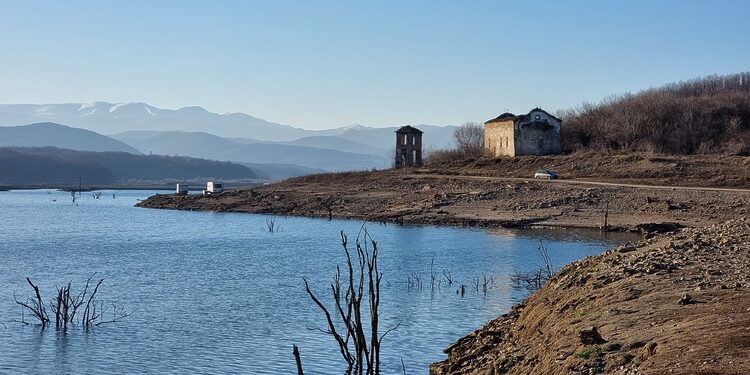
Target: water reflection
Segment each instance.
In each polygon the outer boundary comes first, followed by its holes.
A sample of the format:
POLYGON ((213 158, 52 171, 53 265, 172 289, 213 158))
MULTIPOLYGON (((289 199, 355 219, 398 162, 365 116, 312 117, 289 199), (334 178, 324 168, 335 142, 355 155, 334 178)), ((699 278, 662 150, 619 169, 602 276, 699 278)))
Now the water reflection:
POLYGON ((530 239, 547 242, 563 241, 567 242, 574 241, 584 242, 583 243, 604 241, 609 242, 611 241, 619 243, 637 240, 641 238, 640 234, 631 232, 608 232, 590 229, 572 229, 550 228, 511 229, 509 228, 488 228, 487 233, 500 237, 507 238, 513 238, 517 236, 521 236, 530 239))

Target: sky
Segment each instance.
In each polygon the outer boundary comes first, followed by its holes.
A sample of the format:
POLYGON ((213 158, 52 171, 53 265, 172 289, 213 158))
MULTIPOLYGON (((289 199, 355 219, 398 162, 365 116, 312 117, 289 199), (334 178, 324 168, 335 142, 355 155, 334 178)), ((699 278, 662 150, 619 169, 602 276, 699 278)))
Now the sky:
POLYGON ((244 112, 266 120, 311 129, 331 128, 358 123, 375 127, 409 124, 457 125, 469 121, 484 121, 506 111, 521 113, 539 106, 551 112, 616 95, 707 75, 750 71, 750 33, 747 27, 750 1, 667 1, 440 1, 287 1, 199 1, 181 0, 77 1, 0 0, 0 103, 145 102, 164 109, 198 105, 214 112, 244 112))

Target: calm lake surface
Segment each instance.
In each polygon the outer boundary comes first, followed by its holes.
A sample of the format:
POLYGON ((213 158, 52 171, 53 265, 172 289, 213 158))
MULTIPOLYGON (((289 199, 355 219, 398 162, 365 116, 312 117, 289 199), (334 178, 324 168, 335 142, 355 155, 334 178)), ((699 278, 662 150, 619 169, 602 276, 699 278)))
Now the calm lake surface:
MULTIPOLYGON (((342 258, 339 231, 346 231, 353 243, 362 222, 285 217, 274 218, 282 230, 271 234, 265 229, 267 216, 260 215, 170 211, 134 208, 136 202, 156 192, 132 191, 104 192, 99 200, 86 192, 73 204, 69 193, 44 190, 0 192, 0 373, 53 373, 110 374, 133 373, 174 374, 199 373, 264 374, 293 374, 292 344, 299 345, 307 374, 341 374, 340 355, 332 339, 314 329, 326 327, 324 317, 312 304, 304 291, 302 277, 307 278, 322 300, 329 303, 328 284, 342 258), (80 288, 93 273, 105 279, 98 295, 105 303, 123 305, 133 314, 121 322, 99 326, 87 331, 75 327, 64 333, 19 323, 21 312, 12 295, 25 298, 33 292, 24 279, 28 276, 39 285, 46 300, 52 298, 55 287, 71 281, 80 288)), ((528 292, 511 284, 507 276, 515 271, 533 270, 542 264, 536 248, 542 239, 557 267, 632 239, 632 235, 602 237, 599 232, 548 230, 498 230, 369 224, 367 228, 380 245, 380 270, 385 274, 381 295, 381 327, 402 324, 384 340, 382 352, 384 374, 401 374, 401 358, 409 374, 425 374, 429 363, 443 359, 442 348, 499 315, 526 296, 528 292), (455 281, 431 292, 429 276, 433 258, 435 274, 449 269, 455 281), (486 294, 473 290, 472 277, 494 277, 494 283, 486 294), (423 290, 408 289, 405 280, 416 272, 424 282, 423 290), (459 284, 468 286, 464 297, 455 294, 459 284)))

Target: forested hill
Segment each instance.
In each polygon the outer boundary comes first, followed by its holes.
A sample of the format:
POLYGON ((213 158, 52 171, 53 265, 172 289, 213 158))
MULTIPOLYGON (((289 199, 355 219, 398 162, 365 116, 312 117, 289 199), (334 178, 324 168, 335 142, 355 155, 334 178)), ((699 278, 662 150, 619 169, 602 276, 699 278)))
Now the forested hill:
POLYGON ((121 152, 99 152, 77 151, 48 147, 39 148, 33 147, 0 147, 0 185, 39 184, 64 184, 77 183, 80 178, 87 183, 128 183, 153 182, 174 179, 212 178, 222 180, 252 179, 256 177, 255 173, 247 167, 240 164, 185 157, 177 157, 154 155, 138 155, 121 152))
POLYGON ((744 155, 750 153, 750 72, 723 76, 711 76, 668 85, 631 94, 610 97, 597 104, 586 103, 578 108, 562 112, 564 145, 567 151, 583 149, 628 150, 678 154, 687 154, 721 152, 744 155))
POLYGON ((17 126, 0 126, 0 147, 55 147, 74 150, 103 152, 107 151, 140 154, 138 150, 118 140, 90 131, 49 122, 17 126))

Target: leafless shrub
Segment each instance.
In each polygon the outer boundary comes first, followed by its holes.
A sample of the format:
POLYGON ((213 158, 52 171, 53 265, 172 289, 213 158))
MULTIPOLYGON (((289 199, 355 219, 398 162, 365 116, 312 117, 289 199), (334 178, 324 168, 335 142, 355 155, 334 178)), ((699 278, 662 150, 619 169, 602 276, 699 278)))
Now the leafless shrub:
POLYGON ((750 72, 731 75, 704 77, 631 94, 609 97, 596 104, 584 103, 579 107, 559 112, 564 121, 562 131, 564 148, 568 151, 584 149, 609 150, 633 150, 677 154, 721 152, 743 153, 750 151, 750 72))
POLYGON ((465 157, 459 150, 455 149, 434 149, 425 152, 423 160, 424 165, 429 166, 438 166, 457 161, 465 160, 465 157))
POLYGON ((321 205, 325 208, 327 212, 328 220, 331 221, 333 217, 333 208, 335 204, 336 203, 334 198, 331 197, 324 199, 321 201, 321 205))
POLYGON ((448 286, 451 286, 453 282, 453 277, 450 270, 443 270, 443 275, 445 279, 448 286))
POLYGON ((541 288, 549 279, 551 279, 554 273, 554 269, 548 252, 548 248, 540 241, 538 251, 543 261, 543 266, 534 271, 522 273, 515 271, 510 276, 511 281, 515 283, 518 286, 523 286, 529 289, 534 290, 541 288))
MULTIPOLYGON (((120 321, 130 315, 123 307, 112 305, 111 311, 105 308, 103 302, 96 300, 96 295, 104 279, 99 279, 95 286, 90 291, 92 276, 87 281, 81 292, 75 293, 72 289, 72 281, 57 289, 56 295, 49 303, 50 309, 54 314, 56 328, 65 331, 74 324, 79 324, 87 329, 98 325, 120 321), (82 316, 78 316, 78 312, 83 307, 82 316), (106 319, 107 314, 111 319, 106 319)), ((30 278, 25 278, 34 291, 34 295, 23 301, 18 300, 14 294, 14 301, 22 307, 22 314, 21 323, 29 324, 25 321, 23 311, 29 311, 43 328, 50 324, 50 320, 38 286, 33 283, 30 278)))
POLYGON ((472 279, 472 283, 476 292, 478 293, 479 291, 480 282, 480 278, 478 277, 473 277, 472 279))
POLYGON ((493 286, 494 286, 494 276, 487 277, 487 275, 483 275, 483 282, 482 286, 483 292, 486 295, 489 289, 493 286))
POLYGON ((454 130, 454 140, 456 144, 456 148, 446 148, 438 149, 428 148, 423 151, 423 161, 425 166, 439 166, 458 161, 463 161, 469 158, 476 158, 482 156, 484 148, 484 129, 482 124, 471 122, 467 122, 454 130))
MULTIPOLYGON (((491 276, 484 274, 481 276, 476 276, 472 278, 472 284, 475 290, 475 292, 480 293, 480 287, 482 292, 485 296, 489 290, 494 286, 494 276, 490 275, 491 276)), ((464 285, 461 285, 462 290, 464 285)), ((463 291, 461 294, 463 295, 463 291)))
POLYGON ((515 283, 518 286, 523 286, 531 290, 536 290, 540 288, 545 284, 548 279, 544 277, 543 269, 540 268, 535 271, 522 273, 515 271, 510 276, 511 281, 515 283))
POLYGON ((437 283, 438 289, 440 286, 441 279, 434 273, 434 258, 431 259, 430 268, 430 273, 431 289, 433 292, 437 283))
POLYGON ((543 261, 543 271, 547 279, 551 279, 554 273, 554 270, 551 259, 549 255, 548 249, 541 240, 538 249, 538 251, 543 261))
POLYGON ((272 217, 270 218, 266 218, 265 221, 265 225, 266 230, 270 233, 274 233, 279 231, 282 228, 276 222, 276 218, 272 217))
POLYGON ((419 274, 415 272, 414 271, 411 275, 407 276, 407 290, 415 289, 416 290, 421 290, 423 285, 422 280, 419 274))
POLYGON ((477 157, 482 155, 484 144, 484 129, 481 124, 473 122, 467 122, 458 127, 454 132, 454 139, 459 153, 464 156, 470 156, 477 157))
MULTIPOLYGON (((380 374, 380 350, 382 341, 387 334, 398 327, 400 323, 380 334, 379 325, 380 286, 383 276, 378 267, 378 250, 376 242, 363 227, 355 242, 355 258, 350 253, 347 234, 341 231, 341 243, 346 259, 346 273, 343 277, 339 265, 330 287, 334 308, 326 307, 312 291, 307 280, 303 278, 306 292, 314 303, 324 314, 328 328, 319 330, 332 336, 336 342, 343 360, 347 365, 346 374, 369 375, 380 374), (365 321, 368 317, 362 312, 364 295, 367 295, 366 307, 369 313, 369 328, 365 321)), ((302 371, 301 362, 298 362, 298 374, 302 371)))
MULTIPOLYGON (((26 309, 37 319, 42 328, 45 328, 49 322, 49 318, 39 289, 28 277, 26 279, 28 283, 33 289, 35 293, 33 297, 28 298, 25 302, 18 300, 14 292, 14 299, 16 303, 22 307, 22 312, 26 309)), ((25 323, 24 319, 22 314, 22 322, 25 323)))
POLYGON ((68 324, 72 322, 76 314, 78 309, 83 303, 88 287, 88 282, 81 293, 72 297, 71 294, 71 281, 65 286, 57 288, 57 296, 53 299, 52 310, 55 315, 55 326, 59 329, 67 330, 68 324))

